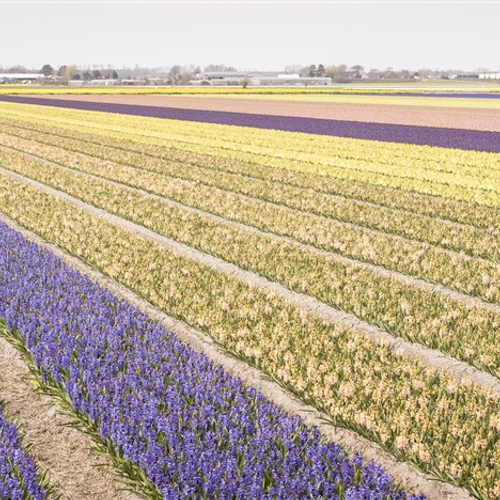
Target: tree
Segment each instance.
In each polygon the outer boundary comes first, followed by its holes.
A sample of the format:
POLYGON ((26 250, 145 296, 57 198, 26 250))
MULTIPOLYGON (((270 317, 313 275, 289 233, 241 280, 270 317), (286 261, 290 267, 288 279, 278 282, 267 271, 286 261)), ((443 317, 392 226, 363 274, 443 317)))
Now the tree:
POLYGON ((113 70, 112 74, 112 78, 117 80, 118 78, 119 80, 118 72, 117 74, 116 70, 113 70))
POLYGON ((42 72, 46 78, 47 77, 51 76, 54 72, 54 71, 53 67, 49 64, 45 64, 42 68, 41 70, 41 74, 42 72))
POLYGON ((301 73, 304 67, 303 64, 291 64, 286 66, 285 67, 285 73, 290 74, 294 73, 299 74, 301 73))
POLYGON ((410 79, 410 72, 408 70, 404 69, 399 72, 399 74, 400 78, 406 80, 410 79))
POLYGON ((350 75, 347 71, 347 66, 343 64, 335 66, 335 65, 327 67, 325 72, 326 76, 330 77, 335 81, 339 83, 345 83, 349 82, 351 78, 350 75))
POLYGON ((71 65, 67 66, 62 66, 58 69, 61 74, 61 78, 60 83, 64 85, 68 85, 69 81, 73 79, 76 74, 79 74, 79 70, 77 66, 75 65, 71 65))
POLYGON ((398 78, 398 77, 397 73, 393 70, 393 68, 389 66, 383 72, 383 78, 386 80, 393 80, 398 78))
POLYGON ((170 79, 171 84, 176 85, 174 84, 178 83, 181 77, 181 69, 180 65, 174 65, 170 70, 168 74, 170 79))
POLYGON ((92 71, 92 75, 93 79, 100 79, 101 75, 101 73, 99 69, 95 69, 92 71))
POLYGON ((354 78, 361 78, 362 74, 364 71, 364 67, 360 65, 355 65, 350 68, 350 69, 354 74, 354 78))
POLYGON ((250 76, 246 75, 245 75, 242 80, 242 87, 243 89, 247 88, 251 81, 251 80, 250 76))
POLYGON ((316 66, 314 64, 309 67, 309 76, 312 77, 316 76, 316 66))
POLYGON ((179 78, 178 77, 178 82, 182 85, 188 85, 189 83, 193 78, 193 73, 190 71, 182 71, 182 72, 179 78))
POLYGON ((368 73, 368 78, 372 80, 377 80, 381 79, 381 74, 379 70, 377 69, 370 69, 368 73))
POLYGON ((325 72, 325 68, 323 64, 319 64, 316 73, 316 75, 320 77, 324 76, 325 72))
POLYGON ((237 70, 234 67, 230 66, 226 66, 223 64, 208 64, 204 69, 205 72, 227 72, 231 71, 233 72, 237 70))
POLYGON ((26 72, 26 68, 25 67, 20 65, 17 65, 10 68, 9 67, 8 73, 24 73, 26 72))

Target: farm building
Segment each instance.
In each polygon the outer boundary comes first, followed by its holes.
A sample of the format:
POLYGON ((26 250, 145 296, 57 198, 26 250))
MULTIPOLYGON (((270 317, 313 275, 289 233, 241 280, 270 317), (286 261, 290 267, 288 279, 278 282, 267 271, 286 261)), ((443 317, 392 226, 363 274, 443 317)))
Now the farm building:
POLYGON ((500 71, 496 71, 498 72, 485 72, 479 73, 478 78, 481 79, 500 80, 500 71))
POLYGON ((191 85, 242 85, 244 79, 248 79, 248 84, 254 86, 282 86, 305 85, 331 85, 331 78, 325 77, 302 77, 297 74, 289 74, 278 72, 256 72, 205 72, 200 74, 198 79, 191 81, 191 85))
POLYGON ((0 73, 0 83, 12 83, 10 82, 19 83, 34 83, 37 79, 44 78, 44 75, 40 73, 0 73))

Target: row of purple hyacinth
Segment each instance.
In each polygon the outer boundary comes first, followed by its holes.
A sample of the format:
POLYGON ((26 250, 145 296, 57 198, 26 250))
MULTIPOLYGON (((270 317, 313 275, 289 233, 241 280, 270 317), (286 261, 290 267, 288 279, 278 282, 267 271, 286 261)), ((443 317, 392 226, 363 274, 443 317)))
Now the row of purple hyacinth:
POLYGON ((196 353, 128 303, 118 299, 66 265, 47 250, 31 242, 4 224, 0 222, 0 318, 4 318, 8 329, 22 334, 27 349, 47 382, 66 391, 76 411, 89 416, 98 426, 101 440, 112 444, 112 452, 142 469, 159 498, 287 498, 406 499, 405 493, 395 488, 390 477, 376 464, 363 465, 360 455, 350 460, 338 445, 321 443, 319 431, 306 428, 300 419, 291 417, 212 363, 204 355, 196 353))
POLYGON ((23 450, 16 425, 5 418, 3 405, 0 402, 0 499, 18 500, 22 500, 26 498, 32 498, 36 500, 40 500, 46 498, 46 492, 37 475, 33 459, 23 450))
POLYGON ((277 116, 232 112, 201 110, 96 102, 61 100, 42 97, 6 96, 0 96, 0 101, 58 107, 160 118, 249 127, 352 138, 460 149, 500 153, 500 132, 468 130, 450 128, 350 121, 286 116, 277 116))

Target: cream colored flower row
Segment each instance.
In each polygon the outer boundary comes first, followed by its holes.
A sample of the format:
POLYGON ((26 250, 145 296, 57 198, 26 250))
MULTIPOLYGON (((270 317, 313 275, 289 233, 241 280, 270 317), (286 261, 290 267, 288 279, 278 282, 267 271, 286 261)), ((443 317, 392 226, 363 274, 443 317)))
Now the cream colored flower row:
POLYGON ((449 480, 453 479, 478 492, 482 498, 494 498, 500 496, 500 400, 475 388, 467 388, 395 354, 392 350, 382 345, 375 345, 347 328, 325 322, 276 296, 248 286, 229 276, 165 250, 156 244, 126 231, 66 202, 61 201, 0 173, 0 209, 21 224, 89 263, 146 298, 172 315, 194 325, 294 390, 301 397, 328 412, 337 424, 354 428, 382 443, 400 458, 418 463, 420 467, 449 480))
MULTIPOLYGON (((0 135, 0 142, 53 161, 60 164, 161 195, 193 207, 279 235, 286 236, 321 249, 337 253, 441 284, 468 294, 474 295, 491 302, 500 302, 500 264, 496 261, 470 257, 459 251, 449 251, 438 246, 400 238, 394 235, 377 232, 358 226, 346 225, 330 219, 319 218, 313 215, 233 193, 199 183, 195 180, 189 181, 90 157, 42 144, 0 135)), ((497 249, 496 239, 483 231, 472 232, 469 237, 462 235, 461 240, 468 244, 470 248, 497 249), (477 233, 481 233, 482 240, 477 233)), ((449 241, 460 241, 459 232, 453 233, 451 224, 444 227, 449 229, 449 241)), ((376 212, 376 207, 366 210, 376 212)), ((274 190, 282 190, 279 184, 274 190)))
POLYGON ((252 162, 268 166, 308 172, 382 185, 475 202, 489 206, 500 206, 500 196, 497 179, 500 166, 499 155, 469 151, 425 147, 402 144, 392 144, 361 140, 254 129, 246 127, 235 127, 101 113, 97 124, 92 112, 44 108, 30 105, 11 105, 7 110, 27 119, 48 120, 81 130, 101 131, 107 135, 137 139, 148 143, 184 149, 190 151, 214 154, 228 158, 252 162), (336 146, 339 150, 339 154, 298 153, 290 147, 305 142, 315 141, 336 146), (458 165, 450 172, 442 172, 426 166, 426 159, 432 160, 438 154, 441 163, 458 165), (405 162, 404 156, 418 151, 422 159, 405 162), (396 153, 404 155, 400 163, 393 165, 390 160, 396 153), (473 171, 462 171, 460 165, 464 158, 473 171), (240 141, 231 143, 231 138, 236 135, 240 141), (260 146, 260 141, 266 141, 266 146, 260 146))
MULTIPOLYGON (((497 244, 500 228, 484 230, 466 225, 460 225, 422 215, 380 206, 375 208, 363 201, 341 196, 336 196, 271 181, 245 177, 222 170, 201 168, 194 166, 187 168, 185 163, 174 163, 143 155, 135 156, 127 151, 115 149, 110 151, 99 146, 75 139, 48 135, 5 125, 0 136, 0 143, 17 149, 39 155, 57 162, 61 154, 61 150, 44 147, 39 144, 46 144, 124 165, 128 165, 167 176, 200 182, 207 185, 257 198, 280 205, 358 225, 463 252, 469 255, 500 260, 500 248, 497 244)), ((76 157, 74 163, 78 163, 76 157)))
MULTIPOLYGON (((175 168, 176 176, 179 169, 189 179, 189 169, 184 168, 189 165, 210 171, 221 171, 227 174, 232 173, 243 177, 240 188, 245 190, 245 185, 254 179, 277 183, 282 187, 288 186, 311 190, 321 194, 329 194, 350 199, 369 202, 380 206, 403 210, 410 215, 414 213, 475 226, 496 233, 500 230, 500 210, 460 201, 363 183, 357 183, 350 181, 275 168, 271 168, 210 155, 206 155, 132 141, 121 138, 117 139, 103 135, 80 132, 33 122, 15 120, 4 118, 2 129, 31 139, 37 131, 36 140, 44 143, 59 145, 71 150, 79 150, 102 159, 113 159, 120 163, 152 169, 161 160, 168 161, 168 172, 172 172, 175 167, 172 163, 180 163, 179 168, 175 168)), ((319 203, 316 210, 326 205, 319 203)), ((207 182, 206 175, 201 181, 207 182)))
POLYGON ((431 292, 417 289, 398 280, 365 270, 331 255, 326 255, 311 248, 302 248, 292 243, 261 234, 177 207, 98 178, 45 164, 0 150, 0 165, 28 177, 61 190, 97 207, 146 227, 158 233, 196 248, 281 283, 295 291, 308 294, 336 308, 353 313, 365 321, 379 325, 392 334, 438 349, 500 377, 500 314, 475 306, 464 307, 464 302, 453 300, 431 292))

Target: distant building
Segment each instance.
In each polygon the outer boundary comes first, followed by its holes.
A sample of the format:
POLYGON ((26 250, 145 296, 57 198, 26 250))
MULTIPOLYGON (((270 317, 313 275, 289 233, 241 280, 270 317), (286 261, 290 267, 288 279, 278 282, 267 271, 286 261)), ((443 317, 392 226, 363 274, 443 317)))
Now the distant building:
POLYGON ((199 74, 197 80, 192 80, 190 83, 193 85, 241 85, 244 78, 250 76, 246 73, 240 72, 228 72, 204 72, 199 74))
POLYGON ((96 79, 94 80, 90 80, 90 85, 101 86, 109 86, 116 85, 120 82, 119 81, 118 79, 96 79))
POLYGON ((39 79, 44 78, 44 74, 38 73, 0 73, 0 82, 5 83, 32 83, 39 79))
POLYGON ((115 79, 99 79, 91 80, 87 81, 79 79, 75 79, 73 80, 69 80, 68 85, 73 87, 94 86, 110 86, 119 84, 119 80, 115 79))
POLYGON ((479 79, 479 74, 474 72, 465 72, 461 73, 450 75, 450 78, 454 79, 463 80, 470 80, 479 79))
POLYGON ((237 85, 242 85, 246 79, 249 85, 254 86, 281 86, 330 85, 332 82, 330 77, 302 77, 297 74, 289 74, 278 72, 256 72, 204 72, 199 74, 197 79, 190 82, 191 85, 209 85, 214 86, 237 85))
POLYGON ((120 80, 120 85, 132 86, 141 86, 146 85, 147 82, 146 79, 138 78, 129 78, 120 80))
POLYGON ((480 72, 478 75, 479 80, 480 79, 493 80, 500 80, 500 72, 480 72))

